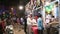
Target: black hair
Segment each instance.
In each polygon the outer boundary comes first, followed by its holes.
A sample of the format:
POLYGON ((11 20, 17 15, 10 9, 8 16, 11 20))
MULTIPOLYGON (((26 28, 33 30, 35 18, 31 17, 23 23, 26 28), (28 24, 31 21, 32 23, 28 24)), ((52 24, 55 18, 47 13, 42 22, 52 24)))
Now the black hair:
POLYGON ((54 16, 51 17, 54 18, 54 16))
POLYGON ((40 14, 38 14, 38 17, 42 17, 42 15, 40 14))

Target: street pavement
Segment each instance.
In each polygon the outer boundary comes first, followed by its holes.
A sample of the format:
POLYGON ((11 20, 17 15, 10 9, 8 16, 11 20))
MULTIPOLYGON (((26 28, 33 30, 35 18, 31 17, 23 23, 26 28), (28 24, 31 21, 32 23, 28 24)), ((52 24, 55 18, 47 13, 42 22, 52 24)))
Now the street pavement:
POLYGON ((18 27, 17 24, 16 26, 13 31, 14 31, 14 34, 25 34, 23 29, 18 27), (19 32, 19 30, 20 30, 20 31, 19 32))

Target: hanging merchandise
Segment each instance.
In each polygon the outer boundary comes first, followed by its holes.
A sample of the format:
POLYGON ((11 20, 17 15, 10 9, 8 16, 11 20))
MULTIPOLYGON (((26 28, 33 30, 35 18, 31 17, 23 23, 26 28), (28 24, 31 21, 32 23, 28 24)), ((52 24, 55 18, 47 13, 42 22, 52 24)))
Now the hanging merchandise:
POLYGON ((40 0, 37 0, 36 5, 37 3, 37 8, 40 4, 40 0))
POLYGON ((33 0, 31 0, 31 5, 33 5, 33 0))
POLYGON ((52 11, 54 4, 51 4, 47 6, 46 5, 45 10, 48 14, 49 13, 52 11))
POLYGON ((33 3, 35 7, 36 5, 36 0, 33 0, 33 3))
POLYGON ((54 10, 54 15, 56 19, 58 16, 58 7, 55 7, 54 10))

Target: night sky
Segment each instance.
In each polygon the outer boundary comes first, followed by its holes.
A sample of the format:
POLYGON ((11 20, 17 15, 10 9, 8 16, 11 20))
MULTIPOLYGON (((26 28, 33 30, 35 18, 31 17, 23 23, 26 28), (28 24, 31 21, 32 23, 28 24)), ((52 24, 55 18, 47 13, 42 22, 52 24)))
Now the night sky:
POLYGON ((0 0, 0 7, 2 7, 2 6, 7 8, 8 7, 15 6, 24 5, 24 6, 31 0, 0 0))

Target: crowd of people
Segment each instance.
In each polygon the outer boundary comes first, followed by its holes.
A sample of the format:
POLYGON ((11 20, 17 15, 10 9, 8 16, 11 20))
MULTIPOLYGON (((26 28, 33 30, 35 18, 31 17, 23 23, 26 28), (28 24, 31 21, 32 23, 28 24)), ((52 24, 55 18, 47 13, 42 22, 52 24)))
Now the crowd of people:
MULTIPOLYGON (((32 14, 29 14, 26 19, 27 19, 26 24, 27 24, 27 28, 28 32, 26 33, 31 34, 31 29, 33 26, 37 26, 38 28, 38 34, 43 34, 43 30, 46 29, 47 30, 47 34, 50 34, 50 23, 55 21, 57 19, 50 13, 46 13, 45 22, 45 23, 44 25, 42 14, 40 14, 36 16, 32 17, 32 14), (45 26, 45 27, 44 28, 44 26, 45 26)), ((26 28, 26 27, 25 26, 25 28, 26 28)))
MULTIPOLYGON (((34 26, 38 27, 38 34, 43 34, 44 26, 43 27, 44 22, 43 24, 43 19, 41 14, 38 15, 33 17, 32 14, 28 14, 30 15, 24 17, 20 17, 20 18, 15 15, 12 16, 11 13, 2 12, 4 13, 0 14, 0 33, 3 34, 5 31, 6 26, 12 25, 16 27, 16 24, 20 25, 19 26, 20 29, 22 24, 24 27, 25 28, 23 28, 25 33, 27 34, 31 34, 31 28, 34 26)), ((44 20, 46 20, 45 24, 46 22, 45 26, 47 29, 47 34, 49 34, 49 30, 48 26, 49 28, 48 24, 55 20, 54 16, 50 14, 46 13, 46 19, 44 20)), ((20 30, 19 29, 19 31, 20 31, 20 30)))
POLYGON ((10 25, 13 25, 13 27, 16 27, 16 24, 19 24, 20 25, 21 24, 22 25, 23 23, 20 23, 23 22, 22 20, 23 18, 19 18, 16 15, 12 15, 12 13, 11 12, 3 12, 0 14, 0 34, 6 33, 6 27, 10 25), (19 23, 18 20, 20 20, 19 23), (21 19, 21 20, 20 19, 21 19))

